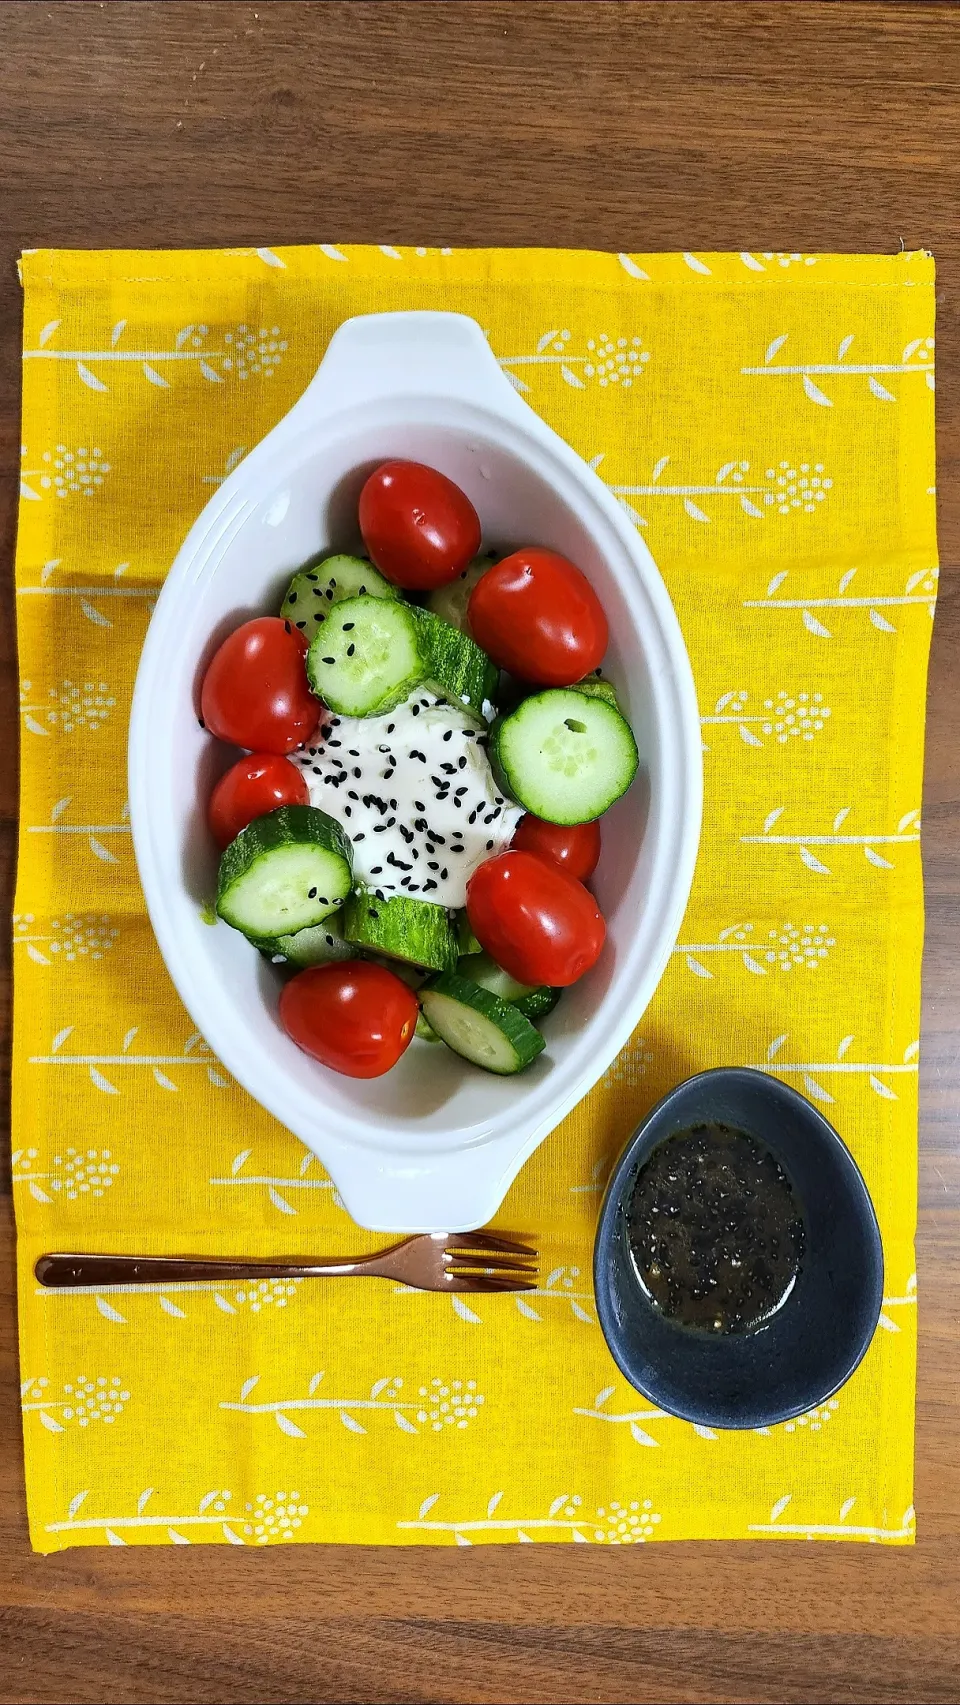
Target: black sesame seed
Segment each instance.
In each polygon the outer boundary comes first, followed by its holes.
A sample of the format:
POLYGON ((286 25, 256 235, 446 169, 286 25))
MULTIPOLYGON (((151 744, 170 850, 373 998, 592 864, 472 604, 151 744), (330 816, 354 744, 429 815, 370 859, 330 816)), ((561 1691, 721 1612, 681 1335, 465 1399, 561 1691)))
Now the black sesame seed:
POLYGON ((395 723, 391 722, 387 727, 386 733, 392 733, 395 728, 395 723))
POLYGON ((378 920, 379 914, 376 910, 372 908, 368 908, 368 915, 371 919, 378 920))
POLYGON ((316 582, 319 576, 314 572, 308 571, 306 577, 310 582, 316 582))
POLYGON ((327 665, 335 665, 335 658, 331 656, 322 658, 322 662, 327 665))
MULTIPOLYGON (((323 770, 318 766, 314 765, 310 767, 314 774, 321 775, 323 770)), ((328 781, 331 779, 328 775, 324 780, 328 781)))
POLYGON ((455 790, 456 796, 459 797, 466 793, 468 790, 467 786, 464 785, 455 790))
POLYGON ((362 775, 362 769, 358 766, 354 766, 352 773, 355 779, 360 779, 362 775))
POLYGON ((415 716, 419 715, 420 708, 421 708, 419 704, 414 704, 411 709, 411 714, 415 716))
POLYGON ((446 730, 443 735, 443 741, 448 742, 452 737, 452 730, 446 730))
POLYGON ((359 797, 355 790, 353 790, 348 790, 348 794, 347 797, 357 802, 359 797))
POLYGON ((201 729, 205 729, 205 724, 204 720, 202 716, 198 718, 198 722, 201 729))
POLYGON ((373 833, 384 832, 386 826, 382 824, 378 824, 374 826, 373 833))
POLYGON ((338 739, 329 739, 326 743, 328 747, 335 747, 339 748, 343 743, 338 739))
POLYGON ((441 834, 431 831, 431 839, 441 845, 445 845, 445 837, 441 834))
POLYGON ((346 655, 350 657, 354 656, 355 648, 354 644, 350 644, 347 649, 346 655))
POLYGON ((344 806, 344 813, 347 818, 352 817, 352 808, 349 806, 344 806))
POLYGON ((371 874, 380 874, 382 871, 382 865, 378 865, 371 868, 371 874))
POLYGON ((438 862, 430 860, 428 860, 428 867, 432 870, 438 870, 439 866, 438 862))
POLYGON ((334 591, 332 586, 328 586, 324 591, 324 595, 328 600, 332 601, 334 596, 334 591))
POLYGON ((358 758, 360 754, 358 749, 348 749, 348 755, 358 758))
POLYGON ((285 632, 289 635, 292 631, 290 622, 285 620, 284 624, 285 628, 285 632))
POLYGON ((466 768, 467 761, 465 756, 461 756, 458 762, 458 768, 462 770, 465 766, 466 768))
POLYGON ((441 871, 441 880, 447 880, 449 876, 449 872, 447 868, 443 868, 441 871))
POLYGON ((353 838, 355 843, 360 841, 365 838, 365 832, 360 830, 353 838))
POLYGON ((476 821, 480 807, 476 807, 469 815, 468 820, 469 825, 473 825, 476 821))
POLYGON ((297 592, 292 590, 288 593, 286 601, 290 606, 297 602, 297 592))
POLYGON ((486 850, 491 850, 494 845, 494 841, 489 839, 486 843, 486 850))
POLYGON ((348 622, 350 623, 343 624, 343 631, 346 632, 352 631, 355 625, 353 622, 348 622))
POLYGON ((426 892, 437 887, 437 883, 434 879, 430 878, 423 883, 423 891, 426 892))

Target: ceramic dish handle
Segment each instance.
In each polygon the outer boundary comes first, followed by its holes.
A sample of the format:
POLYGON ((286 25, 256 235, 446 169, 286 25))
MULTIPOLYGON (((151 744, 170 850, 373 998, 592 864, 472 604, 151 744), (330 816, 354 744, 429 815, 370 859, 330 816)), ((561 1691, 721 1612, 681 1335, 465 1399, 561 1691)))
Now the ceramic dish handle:
POLYGON ((509 384, 478 323, 464 314, 435 311, 403 311, 360 316, 344 321, 332 338, 317 372, 293 410, 298 428, 335 410, 394 397, 408 398, 453 396, 494 408, 500 414, 515 412, 527 417, 529 412, 509 384))

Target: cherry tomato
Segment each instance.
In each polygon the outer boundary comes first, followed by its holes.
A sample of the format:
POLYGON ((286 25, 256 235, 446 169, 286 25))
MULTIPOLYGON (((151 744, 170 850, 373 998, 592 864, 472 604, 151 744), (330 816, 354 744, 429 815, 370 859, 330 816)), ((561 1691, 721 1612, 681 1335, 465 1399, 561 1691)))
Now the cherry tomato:
POLYGON ((215 737, 255 752, 286 754, 301 744, 316 730, 323 706, 309 691, 303 660, 308 647, 304 636, 282 618, 264 617, 246 622, 223 642, 207 668, 201 692, 201 712, 204 725, 215 737))
POLYGON ((478 553, 481 537, 480 521, 471 503, 461 489, 439 471, 416 462, 396 460, 385 463, 367 478, 359 499, 359 525, 373 563, 387 579, 406 590, 430 590, 454 580, 478 553))
POLYGON ((605 923, 592 895, 577 880, 532 853, 520 850, 504 852, 485 861, 468 881, 466 895, 468 920, 476 937, 499 966, 518 981, 529 985, 563 987, 575 982, 596 963, 605 940, 605 923))
POLYGON ((303 772, 282 755, 259 753, 243 757, 221 777, 211 795, 208 807, 208 823, 219 846, 223 849, 252 821, 282 806, 309 803, 309 791, 303 772))
POLYGON ((512 847, 534 854, 581 882, 585 882, 595 870, 601 852, 601 840, 599 823, 595 821, 567 827, 556 825, 528 814, 522 818, 511 843, 512 847))
POLYGON ((396 1064, 414 1035, 419 1009, 414 992, 394 973, 372 962, 358 960, 310 967, 292 978, 280 995, 279 1014, 285 1032, 301 1049, 335 1071, 357 1078, 372 1078, 382 1075, 396 1064))
POLYGON ((598 667, 608 646, 608 627, 603 607, 583 573, 557 552, 534 547, 518 550, 489 569, 476 584, 468 603, 470 632, 495 663, 526 681, 555 688, 573 684, 598 667))

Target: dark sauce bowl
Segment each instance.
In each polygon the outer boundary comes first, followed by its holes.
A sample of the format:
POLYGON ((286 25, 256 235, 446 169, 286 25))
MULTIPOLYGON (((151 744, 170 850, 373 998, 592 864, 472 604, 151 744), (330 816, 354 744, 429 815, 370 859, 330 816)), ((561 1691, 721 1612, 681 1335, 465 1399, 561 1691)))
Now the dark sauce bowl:
POLYGON ((696 1075, 673 1089, 653 1110, 629 1141, 615 1168, 604 1197, 595 1241, 594 1284, 599 1318, 606 1342, 622 1374, 646 1397, 669 1414, 716 1428, 757 1428, 788 1420, 828 1398, 843 1384, 861 1361, 876 1329, 883 1294, 883 1255, 876 1215, 862 1175, 838 1133, 810 1102, 776 1078, 745 1068, 723 1068, 696 1075), (805 1228, 805 1247, 798 1279, 779 1310, 751 1330, 720 1335, 672 1323, 642 1288, 629 1245, 626 1210, 640 1169, 658 1143, 692 1127, 713 1122, 743 1130, 769 1148, 784 1169, 800 1202, 805 1228))

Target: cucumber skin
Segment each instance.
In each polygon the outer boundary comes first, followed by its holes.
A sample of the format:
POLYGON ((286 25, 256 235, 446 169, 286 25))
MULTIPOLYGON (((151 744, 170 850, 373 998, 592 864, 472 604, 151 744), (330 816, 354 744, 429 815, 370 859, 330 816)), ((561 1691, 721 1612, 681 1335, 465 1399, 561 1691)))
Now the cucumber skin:
POLYGON ((419 966, 432 971, 443 971, 454 968, 457 958, 456 943, 444 908, 431 902, 395 895, 384 901, 379 901, 374 893, 362 890, 350 896, 343 907, 343 931, 346 938, 369 953, 399 960, 402 964, 419 966), (408 932, 411 907, 429 908, 429 912, 421 915, 437 925, 441 919, 446 933, 437 926, 435 940, 430 944, 431 958, 415 957, 403 951, 403 937, 408 932), (382 925, 375 931, 370 930, 369 923, 382 925), (374 920, 367 917, 371 911, 378 915, 374 920), (374 933, 379 939, 369 939, 374 933), (436 920, 429 916, 435 912, 436 920))
POLYGON ((540 986, 511 1004, 533 1023, 551 1013, 559 1002, 562 990, 546 986, 540 986))
MULTIPOLYGON (((222 853, 218 871, 217 914, 232 927, 239 928, 223 911, 222 904, 231 886, 264 854, 281 847, 311 842, 343 858, 352 877, 352 845, 337 821, 316 807, 301 805, 280 807, 247 825, 222 853)), ((328 912, 316 920, 318 924, 341 906, 342 896, 329 907, 328 912)), ((258 947, 271 948, 273 943, 250 937, 258 947)))
POLYGON ((506 724, 514 719, 533 698, 556 692, 575 692, 577 687, 543 689, 541 693, 528 695, 513 711, 496 717, 489 730, 488 757, 499 789, 530 813, 560 826, 575 826, 582 822, 594 821, 622 797, 634 780, 639 768, 639 754, 632 728, 620 710, 610 704, 605 695, 588 694, 583 696, 600 697, 620 718, 629 733, 634 753, 634 766, 628 785, 612 795, 599 811, 592 811, 589 816, 560 818, 552 815, 543 807, 523 798, 502 759, 500 750, 503 730, 506 724))
POLYGON ((471 637, 467 614, 467 608, 473 588, 497 560, 495 553, 487 551, 474 559, 456 580, 431 592, 426 603, 427 610, 441 620, 471 637))
POLYGON ((458 950, 458 956, 463 957, 473 955, 483 951, 480 943, 474 934, 470 926, 467 913, 464 909, 458 912, 455 927, 458 950))
POLYGON ((426 664, 426 685, 459 710, 469 712, 485 725, 483 705, 492 703, 497 690, 499 671, 487 655, 466 632, 461 631, 426 609, 411 606, 421 635, 421 648, 426 664))
POLYGON ((445 996, 461 1005, 466 1006, 497 1027, 517 1053, 519 1062, 513 1072, 501 1072, 493 1075, 512 1075, 526 1068, 543 1050, 545 1043, 541 1034, 516 1007, 499 999, 468 979, 446 972, 431 978, 421 991, 421 998, 432 993, 445 996))

